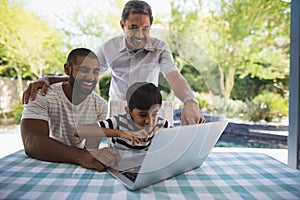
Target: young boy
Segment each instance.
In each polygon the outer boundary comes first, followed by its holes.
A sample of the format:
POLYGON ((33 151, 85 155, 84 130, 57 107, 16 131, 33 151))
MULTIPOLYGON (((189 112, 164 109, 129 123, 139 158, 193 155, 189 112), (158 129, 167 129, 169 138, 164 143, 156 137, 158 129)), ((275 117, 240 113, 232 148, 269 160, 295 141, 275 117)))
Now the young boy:
POLYGON ((132 149, 143 150, 147 150, 154 136, 158 129, 170 127, 168 121, 158 116, 158 113, 162 103, 162 97, 158 87, 151 83, 143 82, 137 82, 130 86, 126 94, 127 105, 125 109, 127 114, 119 114, 105 120, 98 122, 98 124, 83 125, 79 125, 75 131, 75 136, 84 137, 97 137, 101 136, 112 137, 112 140, 108 143, 111 147, 124 150, 132 149))

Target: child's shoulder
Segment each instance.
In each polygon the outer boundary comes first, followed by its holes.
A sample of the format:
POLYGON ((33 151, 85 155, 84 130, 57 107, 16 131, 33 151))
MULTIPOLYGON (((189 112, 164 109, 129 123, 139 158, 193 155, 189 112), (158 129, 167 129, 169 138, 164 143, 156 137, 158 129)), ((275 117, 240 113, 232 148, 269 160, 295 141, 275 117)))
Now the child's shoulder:
POLYGON ((130 119, 127 114, 117 114, 111 117, 112 118, 113 118, 117 120, 120 120, 125 121, 123 120, 127 121, 130 120, 130 119))

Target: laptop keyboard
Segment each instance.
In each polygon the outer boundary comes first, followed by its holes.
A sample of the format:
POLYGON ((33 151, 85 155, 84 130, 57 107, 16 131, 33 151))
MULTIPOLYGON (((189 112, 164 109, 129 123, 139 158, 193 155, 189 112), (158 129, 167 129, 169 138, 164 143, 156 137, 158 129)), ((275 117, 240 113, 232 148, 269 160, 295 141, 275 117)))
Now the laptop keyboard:
POLYGON ((121 173, 123 174, 123 175, 129 179, 134 182, 135 181, 139 171, 141 167, 142 166, 138 166, 131 168, 127 169, 121 173))

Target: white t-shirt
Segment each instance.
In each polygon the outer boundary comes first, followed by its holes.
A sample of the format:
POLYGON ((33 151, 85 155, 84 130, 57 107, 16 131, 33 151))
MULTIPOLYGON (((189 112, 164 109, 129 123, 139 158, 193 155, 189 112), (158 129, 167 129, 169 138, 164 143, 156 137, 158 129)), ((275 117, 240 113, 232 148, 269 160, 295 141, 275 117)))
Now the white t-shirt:
POLYGON ((159 78, 159 72, 161 72, 164 76, 171 72, 175 70, 178 71, 178 69, 174 62, 172 54, 168 46, 164 41, 151 37, 149 41, 144 48, 134 52, 126 47, 125 37, 123 35, 113 38, 106 42, 99 48, 98 55, 102 72, 110 68, 112 77, 109 93, 110 96, 110 100, 126 100, 126 92, 129 86, 136 82, 145 81, 153 83, 157 86, 159 78))
POLYGON ((41 96, 40 91, 37 92, 35 100, 30 102, 24 106, 23 114, 21 119, 38 119, 48 121, 49 125, 50 133, 50 137, 67 145, 82 148, 84 147, 85 141, 82 139, 73 136, 75 127, 80 124, 84 124, 95 123, 100 120, 104 120, 106 118, 108 109, 106 101, 94 92, 93 92, 82 102, 78 105, 74 105, 68 100, 63 91, 62 87, 62 83, 58 83, 50 86, 45 96, 41 96))

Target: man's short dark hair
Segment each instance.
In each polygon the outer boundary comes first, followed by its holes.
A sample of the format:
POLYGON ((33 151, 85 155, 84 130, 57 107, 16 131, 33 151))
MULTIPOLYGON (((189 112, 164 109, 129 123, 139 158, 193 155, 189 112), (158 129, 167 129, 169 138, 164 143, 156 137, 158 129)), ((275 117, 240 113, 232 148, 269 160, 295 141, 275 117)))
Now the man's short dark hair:
POLYGON ((97 55, 92 51, 90 49, 84 48, 75 48, 77 49, 73 49, 69 54, 67 58, 67 64, 71 66, 72 66, 77 63, 76 62, 78 57, 89 57, 94 59, 98 59, 97 55))
POLYGON ((127 19, 128 19, 130 13, 131 14, 144 14, 149 16, 150 20, 150 24, 152 25, 153 19, 152 10, 149 4, 144 1, 140 0, 131 0, 126 3, 123 9, 122 16, 121 18, 124 24, 127 19))
POLYGON ((136 82, 129 87, 126 93, 126 98, 129 110, 131 110, 135 108, 142 110, 148 110, 153 106, 158 104, 159 105, 163 104, 162 103, 162 96, 160 92, 159 88, 152 83, 144 82, 136 82))

